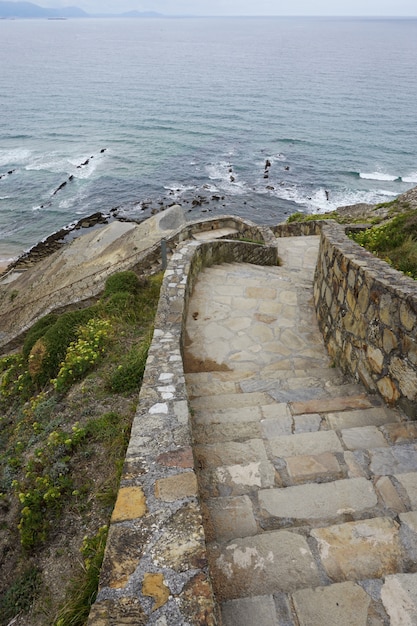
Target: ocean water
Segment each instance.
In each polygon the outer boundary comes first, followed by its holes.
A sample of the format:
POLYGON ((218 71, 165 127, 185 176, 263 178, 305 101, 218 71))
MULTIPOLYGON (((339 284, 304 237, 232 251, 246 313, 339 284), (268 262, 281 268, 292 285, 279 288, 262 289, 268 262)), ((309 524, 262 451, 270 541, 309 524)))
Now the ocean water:
POLYGON ((117 206, 120 214, 140 219, 174 202, 182 203, 190 219, 225 213, 241 215, 259 223, 278 223, 295 211, 325 211, 356 202, 385 202, 417 184, 417 80, 417 19, 258 18, 167 19, 0 20, 0 259, 13 257, 56 230, 96 211, 108 212, 117 206))

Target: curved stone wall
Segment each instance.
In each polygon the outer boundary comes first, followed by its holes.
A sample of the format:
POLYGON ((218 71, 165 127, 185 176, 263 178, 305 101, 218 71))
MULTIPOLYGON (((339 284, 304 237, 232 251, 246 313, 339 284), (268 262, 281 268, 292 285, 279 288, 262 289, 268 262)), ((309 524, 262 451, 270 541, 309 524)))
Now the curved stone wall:
POLYGON ((321 228, 321 241, 315 277, 314 297, 319 325, 329 352, 336 363, 362 381, 370 391, 379 392, 388 404, 399 404, 409 416, 417 418, 417 283, 380 260, 347 237, 348 227, 327 221, 321 228))
POLYGON ((87 626, 113 626, 124 624, 215 626, 219 621, 208 570, 204 531, 198 496, 191 441, 190 420, 182 357, 182 339, 189 297, 199 271, 214 263, 240 261, 273 266, 277 263, 276 240, 274 246, 257 245, 252 243, 220 240, 203 243, 192 241, 179 245, 172 256, 164 277, 155 324, 154 336, 150 347, 136 414, 134 420, 117 499, 111 521, 97 600, 91 610, 87 626))

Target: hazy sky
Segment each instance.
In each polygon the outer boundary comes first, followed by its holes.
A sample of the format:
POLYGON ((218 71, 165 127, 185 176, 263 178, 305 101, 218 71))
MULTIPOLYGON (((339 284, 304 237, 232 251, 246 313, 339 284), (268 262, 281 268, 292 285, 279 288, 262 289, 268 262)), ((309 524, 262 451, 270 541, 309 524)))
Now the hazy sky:
POLYGON ((202 15, 330 15, 417 16, 417 0, 412 0, 31 0, 36 4, 47 7, 77 6, 90 13, 118 13, 131 10, 146 11, 150 10, 159 12, 169 15, 183 14, 202 15))

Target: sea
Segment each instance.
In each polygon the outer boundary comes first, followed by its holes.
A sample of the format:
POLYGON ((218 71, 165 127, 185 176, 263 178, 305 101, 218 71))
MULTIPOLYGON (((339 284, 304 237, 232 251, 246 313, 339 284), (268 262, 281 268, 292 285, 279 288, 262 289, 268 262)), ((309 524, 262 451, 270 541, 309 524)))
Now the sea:
POLYGON ((417 19, 337 18, 234 18, 146 18, 136 19, 0 20, 0 260, 14 258, 52 233, 98 211, 140 221, 176 202, 182 205, 189 220, 232 213, 262 224, 277 224, 295 212, 326 212, 348 204, 387 202, 417 184, 417 19))

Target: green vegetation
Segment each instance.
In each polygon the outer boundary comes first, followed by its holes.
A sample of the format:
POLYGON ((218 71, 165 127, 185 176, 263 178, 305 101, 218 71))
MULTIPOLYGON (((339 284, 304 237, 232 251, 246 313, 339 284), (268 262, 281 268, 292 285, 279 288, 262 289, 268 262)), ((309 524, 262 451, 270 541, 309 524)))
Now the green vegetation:
POLYGON ((116 496, 131 426, 152 334, 152 327, 162 279, 160 275, 140 281, 133 272, 123 272, 109 277, 101 300, 87 309, 46 316, 37 322, 27 334, 21 351, 0 358, 0 510, 4 513, 0 529, 0 553, 7 554, 7 565, 0 575, 0 626, 6 624, 18 614, 29 611, 32 625, 83 626, 95 596, 110 516, 116 496), (50 590, 57 576, 62 577, 58 598, 50 590))
POLYGON ((387 262, 396 269, 402 272, 413 279, 417 279, 417 213, 412 211, 401 215, 397 215, 388 221, 382 224, 357 233, 351 233, 350 237, 362 246, 387 262))
POLYGON ((21 575, 17 577, 13 583, 0 599, 0 626, 7 626, 12 619, 19 613, 26 613, 30 608, 33 600, 39 590, 40 584, 40 573, 38 569, 31 567, 24 571, 21 575))
POLYGON ((66 603, 62 608, 56 621, 56 626, 83 626, 87 620, 92 601, 96 596, 99 581, 100 569, 102 564, 108 531, 108 526, 102 526, 94 537, 91 538, 85 537, 80 550, 82 561, 78 576, 71 581, 67 595, 68 599, 66 603))
POLYGON ((345 209, 324 214, 313 214, 295 213, 288 218, 287 223, 326 220, 333 220, 341 224, 369 224, 369 228, 359 232, 353 232, 348 235, 356 242, 395 268, 413 279, 417 279, 417 210, 412 208, 409 202, 400 197, 391 201, 367 207, 355 206, 345 209))

